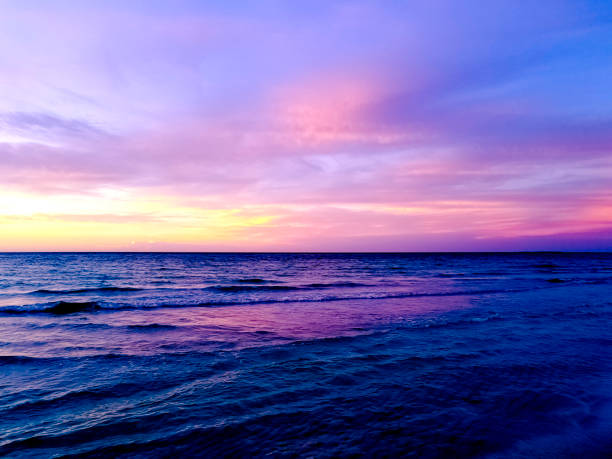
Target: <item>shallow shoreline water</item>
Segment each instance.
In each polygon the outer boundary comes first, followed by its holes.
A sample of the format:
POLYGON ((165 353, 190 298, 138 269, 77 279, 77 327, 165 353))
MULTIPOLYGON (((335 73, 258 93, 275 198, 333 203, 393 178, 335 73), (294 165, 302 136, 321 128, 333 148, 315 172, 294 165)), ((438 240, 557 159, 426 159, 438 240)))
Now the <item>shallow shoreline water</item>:
POLYGON ((494 457, 573 456, 608 457, 612 451, 612 377, 612 254, 8 254, 0 256, 0 455, 12 457, 46 457, 76 455, 96 457, 161 457, 169 455, 288 456, 412 455, 416 457, 494 457), (59 304, 96 304, 95 308, 52 310, 59 304))

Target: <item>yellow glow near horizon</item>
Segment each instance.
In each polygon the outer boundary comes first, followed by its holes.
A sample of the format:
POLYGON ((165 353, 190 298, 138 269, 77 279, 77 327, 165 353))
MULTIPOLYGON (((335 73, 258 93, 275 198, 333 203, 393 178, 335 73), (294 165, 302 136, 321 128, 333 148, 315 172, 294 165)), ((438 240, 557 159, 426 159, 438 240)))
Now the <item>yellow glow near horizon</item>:
POLYGON ((129 249, 138 244, 152 244, 160 242, 169 242, 177 244, 226 243, 236 238, 241 239, 245 230, 267 224, 274 219, 274 215, 246 215, 242 209, 211 209, 182 206, 172 199, 159 197, 136 197, 125 192, 107 192, 89 195, 67 195, 43 196, 29 193, 3 192, 0 196, 0 250, 102 249, 129 249))
POLYGON ((223 200, 203 202, 147 190, 112 189, 108 188, 85 194, 43 194, 0 190, 0 251, 76 250, 233 250, 300 249, 304 247, 316 247, 319 242, 330 238, 343 239, 402 235, 409 241, 412 236, 443 235, 459 230, 481 239, 551 235, 559 233, 604 228, 610 207, 604 202, 595 202, 574 219, 550 220, 555 223, 530 221, 526 208, 511 202, 467 200, 416 202, 412 205, 355 203, 299 204, 239 204, 232 208, 222 207, 223 200))

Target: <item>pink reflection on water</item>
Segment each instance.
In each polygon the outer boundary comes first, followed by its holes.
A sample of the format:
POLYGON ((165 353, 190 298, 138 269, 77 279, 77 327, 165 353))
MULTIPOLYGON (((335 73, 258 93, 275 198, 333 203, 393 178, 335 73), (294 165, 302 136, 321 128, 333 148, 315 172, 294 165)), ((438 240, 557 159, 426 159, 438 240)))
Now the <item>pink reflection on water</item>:
POLYGON ((32 315, 27 318, 10 316, 0 318, 0 341, 5 342, 1 353, 37 357, 80 356, 111 354, 145 355, 195 351, 233 350, 247 347, 278 344, 301 340, 320 339, 371 333, 377 330, 384 330, 386 325, 411 322, 427 316, 434 316, 448 311, 470 307, 472 296, 453 296, 449 297, 433 297, 270 304, 216 307, 194 307, 120 311, 66 316, 32 315))

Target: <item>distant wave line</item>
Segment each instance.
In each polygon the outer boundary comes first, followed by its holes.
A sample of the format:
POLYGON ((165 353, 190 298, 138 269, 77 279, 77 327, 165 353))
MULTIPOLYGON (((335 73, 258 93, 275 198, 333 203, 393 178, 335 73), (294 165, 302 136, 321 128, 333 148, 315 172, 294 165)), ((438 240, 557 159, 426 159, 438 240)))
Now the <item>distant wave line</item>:
POLYGON ((9 306, 0 308, 0 313, 9 314, 30 314, 37 313, 66 314, 80 312, 94 312, 128 310, 140 310, 172 308, 213 307, 236 306, 243 306, 267 304, 310 303, 340 301, 375 300, 428 297, 468 296, 473 295, 507 293, 517 293, 548 288, 558 288, 557 283, 544 286, 515 289, 490 289, 443 292, 418 293, 410 292, 386 295, 375 295, 344 297, 332 296, 320 298, 303 298, 275 300, 227 301, 212 301, 193 303, 174 304, 166 303, 145 306, 127 305, 106 305, 95 302, 68 302, 64 301, 24 306, 9 306))

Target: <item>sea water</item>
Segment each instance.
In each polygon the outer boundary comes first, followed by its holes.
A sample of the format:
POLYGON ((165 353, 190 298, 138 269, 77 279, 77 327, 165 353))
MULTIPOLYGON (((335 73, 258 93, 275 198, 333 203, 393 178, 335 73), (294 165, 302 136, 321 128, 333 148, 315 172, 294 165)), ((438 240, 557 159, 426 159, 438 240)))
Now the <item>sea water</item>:
POLYGON ((521 254, 251 254, 25 253, 0 255, 0 455, 11 457, 89 456, 94 457, 285 456, 545 457, 610 457, 612 451, 612 254, 525 253, 521 254))

